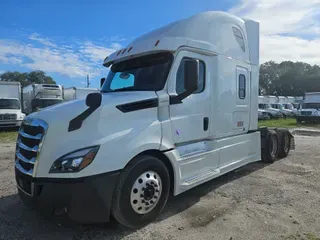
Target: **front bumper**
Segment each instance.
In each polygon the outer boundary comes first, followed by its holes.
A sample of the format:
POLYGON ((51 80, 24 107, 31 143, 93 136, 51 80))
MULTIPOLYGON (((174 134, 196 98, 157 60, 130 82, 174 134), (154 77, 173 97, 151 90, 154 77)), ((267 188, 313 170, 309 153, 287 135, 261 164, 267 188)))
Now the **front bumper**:
POLYGON ((15 168, 16 181, 20 197, 25 204, 26 205, 48 215, 54 216, 63 213, 73 220, 82 223, 92 223, 105 222, 109 221, 111 205, 114 188, 118 180, 120 173, 119 171, 96 175, 88 177, 75 179, 35 178, 25 175, 15 168))
POLYGON ((10 121, 0 121, 0 128, 13 127, 20 127, 22 122, 22 120, 12 120, 10 121))

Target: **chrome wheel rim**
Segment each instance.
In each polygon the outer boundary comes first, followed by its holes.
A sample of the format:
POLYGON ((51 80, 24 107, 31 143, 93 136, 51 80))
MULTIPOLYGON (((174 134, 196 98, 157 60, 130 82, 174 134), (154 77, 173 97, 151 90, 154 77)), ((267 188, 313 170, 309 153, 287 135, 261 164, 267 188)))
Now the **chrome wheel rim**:
POLYGON ((147 171, 142 174, 137 178, 132 187, 131 192, 130 199, 131 205, 134 211, 139 214, 145 214, 151 211, 157 204, 161 196, 162 188, 162 184, 160 176, 156 172, 152 171, 147 171))

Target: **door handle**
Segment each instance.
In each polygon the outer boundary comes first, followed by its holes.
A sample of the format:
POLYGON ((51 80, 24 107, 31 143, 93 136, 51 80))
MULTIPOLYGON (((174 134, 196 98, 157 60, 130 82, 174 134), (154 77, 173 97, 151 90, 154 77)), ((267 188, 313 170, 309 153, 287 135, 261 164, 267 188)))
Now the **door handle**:
POLYGON ((209 124, 209 118, 208 117, 204 117, 203 120, 203 130, 206 131, 208 130, 209 124))

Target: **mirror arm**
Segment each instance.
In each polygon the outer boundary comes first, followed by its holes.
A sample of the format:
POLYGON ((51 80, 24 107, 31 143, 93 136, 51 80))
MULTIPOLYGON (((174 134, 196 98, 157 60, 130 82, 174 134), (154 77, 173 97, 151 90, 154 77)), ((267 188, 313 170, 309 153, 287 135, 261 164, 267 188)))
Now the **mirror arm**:
POLYGON ((193 91, 185 91, 180 94, 174 96, 170 96, 170 99, 169 100, 171 105, 175 104, 179 104, 183 102, 181 101, 186 98, 192 94, 195 90, 193 91))

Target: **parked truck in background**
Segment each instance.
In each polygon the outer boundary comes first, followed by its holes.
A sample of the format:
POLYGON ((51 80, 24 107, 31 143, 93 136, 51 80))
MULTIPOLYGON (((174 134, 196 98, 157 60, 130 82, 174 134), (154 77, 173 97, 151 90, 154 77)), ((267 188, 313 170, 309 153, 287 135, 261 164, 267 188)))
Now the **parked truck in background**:
POLYGON ((69 101, 79 99, 85 99, 89 93, 99 92, 99 89, 97 88, 85 88, 75 87, 71 87, 69 88, 64 88, 64 99, 65 101, 69 101))
POLYGON ((27 86, 23 87, 22 91, 23 93, 23 109, 26 114, 31 114, 29 113, 35 112, 52 105, 58 104, 63 102, 63 88, 61 85, 51 84, 36 84, 34 83, 27 86))
POLYGON ((297 123, 306 122, 314 122, 319 123, 320 121, 320 92, 307 92, 304 97, 304 101, 299 111, 298 112, 297 123))
POLYGON ((29 115, 22 124, 17 141, 15 170, 18 192, 21 198, 26 204, 54 214, 66 214, 72 219, 82 222, 107 222, 111 215, 122 224, 130 228, 139 228, 153 221, 163 210, 170 194, 177 195, 249 163, 262 160, 271 163, 278 158, 287 156, 295 140, 287 129, 258 128, 259 45, 259 24, 255 21, 244 19, 222 12, 205 12, 170 24, 139 37, 126 47, 105 58, 103 66, 111 67, 99 93, 90 93, 85 99, 61 104, 29 115))
POLYGON ((21 123, 25 116, 21 109, 21 86, 20 82, 19 82, 0 81, 0 128, 9 127, 20 127, 21 123))
POLYGON ((280 110, 272 107, 270 103, 270 100, 268 96, 258 96, 258 109, 265 111, 268 115, 270 119, 276 119, 284 117, 280 110))

